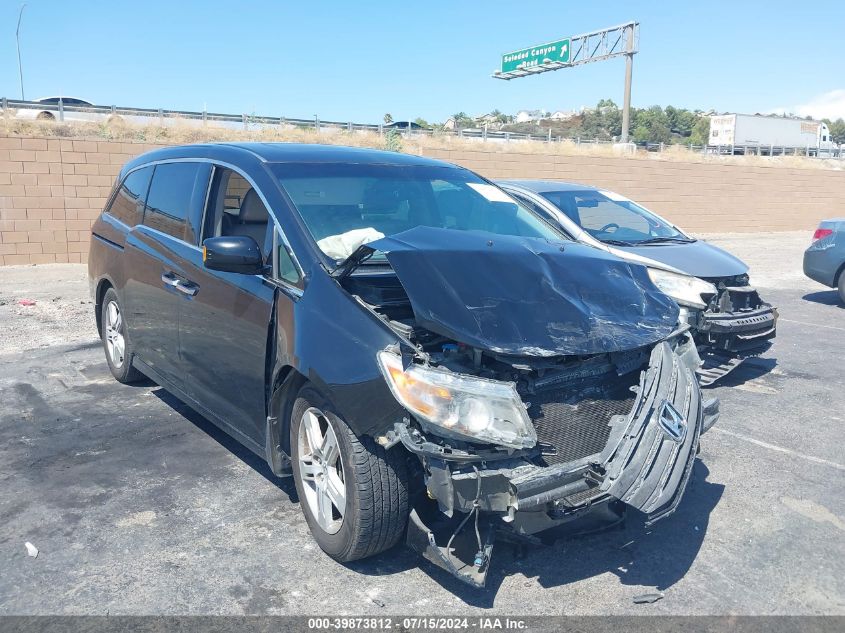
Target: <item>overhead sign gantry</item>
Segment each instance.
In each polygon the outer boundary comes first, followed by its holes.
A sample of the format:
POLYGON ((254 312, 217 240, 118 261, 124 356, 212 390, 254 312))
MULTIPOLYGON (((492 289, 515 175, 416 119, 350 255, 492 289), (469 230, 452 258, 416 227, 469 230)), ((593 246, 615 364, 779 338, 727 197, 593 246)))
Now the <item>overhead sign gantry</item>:
POLYGON ((638 52, 639 30, 639 22, 631 22, 563 39, 546 44, 526 48, 502 55, 501 69, 494 72, 493 77, 498 79, 509 80, 525 77, 588 63, 602 61, 622 56, 626 56, 626 71, 623 103, 622 142, 628 142, 630 119, 630 103, 633 55, 638 52))

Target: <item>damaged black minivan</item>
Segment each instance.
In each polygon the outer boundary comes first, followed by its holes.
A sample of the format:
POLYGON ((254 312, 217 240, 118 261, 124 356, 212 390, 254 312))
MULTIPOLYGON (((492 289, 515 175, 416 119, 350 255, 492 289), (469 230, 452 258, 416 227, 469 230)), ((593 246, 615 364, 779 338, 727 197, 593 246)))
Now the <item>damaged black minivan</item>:
POLYGON ((93 231, 88 267, 98 326, 112 375, 126 383, 147 375, 266 459, 277 476, 293 476, 306 520, 319 547, 341 562, 378 554, 401 540, 468 583, 483 586, 496 537, 523 539, 582 517, 613 519, 632 507, 655 521, 672 513, 682 498, 702 434, 718 419, 718 401, 704 401, 694 374, 701 361, 676 304, 655 287, 644 268, 570 240, 497 187, 466 169, 416 156, 337 146, 281 144, 210 144, 154 150, 126 164, 93 231))

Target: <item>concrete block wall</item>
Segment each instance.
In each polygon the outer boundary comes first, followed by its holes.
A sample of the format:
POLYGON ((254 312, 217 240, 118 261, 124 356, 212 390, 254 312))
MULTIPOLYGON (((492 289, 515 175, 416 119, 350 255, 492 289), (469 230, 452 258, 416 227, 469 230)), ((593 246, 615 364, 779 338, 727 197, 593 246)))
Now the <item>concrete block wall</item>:
POLYGON ((425 153, 432 157, 460 164, 493 179, 535 178, 586 183, 615 191, 628 197, 693 233, 722 232, 769 232, 805 230, 811 233, 821 219, 845 215, 845 162, 842 170, 833 170, 720 164, 716 162, 689 163, 660 160, 586 156, 549 156, 526 154, 432 150, 425 153))
POLYGON ((43 138, 0 137, 0 265, 75 262, 86 262, 89 245, 91 225, 101 210, 121 166, 134 156, 153 147, 152 145, 88 140, 43 138))
MULTIPOLYGON (((456 150, 425 150, 426 155, 462 165, 491 178, 547 178, 588 183, 616 191, 641 203, 693 233, 710 232, 754 232, 806 230, 809 236, 821 218, 845 215, 845 171, 675 162, 641 159, 456 150)), ((0 137, 0 265, 86 261, 92 223, 101 210, 121 166, 136 155, 159 146, 150 144, 77 139, 0 137)))

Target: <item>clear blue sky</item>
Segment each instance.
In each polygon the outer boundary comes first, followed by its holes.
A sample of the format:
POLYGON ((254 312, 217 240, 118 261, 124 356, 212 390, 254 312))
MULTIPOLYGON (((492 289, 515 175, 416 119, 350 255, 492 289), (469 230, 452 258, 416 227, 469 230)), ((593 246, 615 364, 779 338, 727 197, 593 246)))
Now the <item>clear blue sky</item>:
MULTIPOLYGON (((460 110, 475 115, 497 108, 510 114, 520 109, 574 109, 608 96, 621 104, 625 60, 619 59, 508 82, 491 79, 502 53, 634 19, 641 22, 641 52, 635 57, 633 95, 634 106, 662 105, 744 112, 792 109, 827 100, 829 108, 845 107, 845 0, 793 1, 556 2, 440 1, 393 2, 221 0, 28 0, 20 32, 26 95, 30 98, 60 94, 78 96, 98 104, 154 107, 248 113, 376 122, 388 111, 399 121, 420 116, 437 122, 460 110)), ((0 96, 19 97, 15 28, 20 1, 1 0, 0 11, 0 96)))

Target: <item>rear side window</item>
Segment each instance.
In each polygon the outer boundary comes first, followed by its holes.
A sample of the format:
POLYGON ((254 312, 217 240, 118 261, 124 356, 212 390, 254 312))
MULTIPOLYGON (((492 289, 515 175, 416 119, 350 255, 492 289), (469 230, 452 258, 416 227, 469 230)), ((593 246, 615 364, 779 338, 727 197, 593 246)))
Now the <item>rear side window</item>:
POLYGON ((203 204, 208 172, 201 163, 181 162, 175 163, 158 164, 155 168, 147 200, 144 225, 180 239, 185 239, 186 218, 191 215, 193 206, 203 204))
POLYGON ((153 169, 152 167, 145 167, 132 172, 125 178, 107 211, 111 215, 131 228, 142 222, 143 218, 144 205, 153 169))

